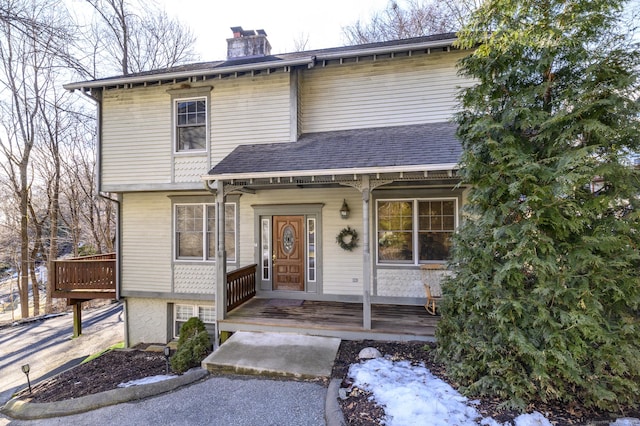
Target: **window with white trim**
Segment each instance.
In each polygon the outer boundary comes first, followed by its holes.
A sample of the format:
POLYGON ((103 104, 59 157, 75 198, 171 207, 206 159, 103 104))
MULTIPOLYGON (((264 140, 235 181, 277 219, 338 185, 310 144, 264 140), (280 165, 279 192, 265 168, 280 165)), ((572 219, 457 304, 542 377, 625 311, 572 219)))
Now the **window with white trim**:
MULTIPOLYGON (((175 249, 175 260, 194 260, 198 261, 215 260, 215 249, 216 209, 215 204, 192 203, 188 204, 176 204, 174 209, 175 249)), ((236 203, 225 203, 225 245, 227 261, 235 263, 236 257, 236 203)))
POLYGON ((441 199, 419 199, 377 200, 377 214, 378 264, 414 264, 434 262, 442 262, 448 259, 451 247, 451 238, 457 225, 457 199, 451 198, 441 199))
POLYGON ((174 101, 175 127, 175 148, 176 152, 189 152, 206 151, 207 145, 207 101, 205 97, 200 98, 182 99, 178 99, 174 101))
POLYGON ((205 305, 194 305, 176 304, 174 307, 174 337, 178 337, 180 329, 184 323, 186 323, 191 317, 198 317, 204 324, 210 334, 215 333, 215 309, 213 306, 205 305))

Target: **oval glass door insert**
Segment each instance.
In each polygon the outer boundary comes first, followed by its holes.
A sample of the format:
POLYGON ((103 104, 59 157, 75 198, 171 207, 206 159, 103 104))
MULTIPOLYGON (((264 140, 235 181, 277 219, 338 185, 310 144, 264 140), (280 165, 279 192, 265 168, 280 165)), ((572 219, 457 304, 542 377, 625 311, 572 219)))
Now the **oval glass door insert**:
POLYGON ((293 252, 294 248, 295 238, 295 233, 293 227, 290 225, 286 225, 283 230, 283 250, 285 254, 289 255, 293 252))

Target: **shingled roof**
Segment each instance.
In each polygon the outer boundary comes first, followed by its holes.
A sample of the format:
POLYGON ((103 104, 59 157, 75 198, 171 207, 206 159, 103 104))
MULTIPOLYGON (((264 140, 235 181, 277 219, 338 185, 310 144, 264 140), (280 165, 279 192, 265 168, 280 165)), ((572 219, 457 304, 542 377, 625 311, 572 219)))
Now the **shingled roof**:
POLYGON ((297 172, 304 175, 320 171, 330 175, 332 171, 367 170, 383 172, 387 169, 410 166, 414 169, 432 170, 445 168, 452 169, 459 161, 462 150, 461 145, 456 136, 456 125, 452 123, 429 123, 427 124, 347 130, 303 134, 297 142, 265 144, 241 145, 236 148, 209 172, 209 177, 233 179, 235 175, 244 178, 253 176, 257 177, 280 172, 297 172))
POLYGON ((150 83, 156 84, 165 80, 182 79, 190 77, 201 79, 211 76, 237 72, 247 72, 275 67, 306 66, 310 67, 319 62, 336 58, 359 57, 364 55, 393 54, 401 52, 422 51, 434 48, 450 48, 456 38, 456 33, 446 33, 420 37, 382 42, 278 54, 258 57, 238 58, 229 60, 192 63, 161 69, 67 84, 63 86, 68 90, 81 90, 86 91, 92 88, 126 87, 150 83))

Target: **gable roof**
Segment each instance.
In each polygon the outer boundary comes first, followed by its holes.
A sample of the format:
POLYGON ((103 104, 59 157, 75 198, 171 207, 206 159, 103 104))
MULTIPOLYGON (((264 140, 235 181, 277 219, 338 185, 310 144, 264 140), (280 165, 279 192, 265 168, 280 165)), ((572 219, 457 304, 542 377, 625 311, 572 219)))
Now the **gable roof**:
POLYGON ((236 73, 258 72, 278 68, 286 68, 298 66, 306 66, 310 68, 327 61, 381 55, 392 55, 416 52, 428 52, 439 49, 450 50, 457 37, 455 33, 440 34, 399 40, 288 53, 256 57, 249 57, 226 60, 186 64, 173 67, 125 75, 65 84, 64 88, 71 91, 76 90, 89 91, 93 89, 99 89, 119 87, 132 87, 138 85, 155 84, 175 80, 179 81, 191 78, 198 80, 203 80, 211 78, 219 78, 236 73))
POLYGON ((447 122, 414 125, 347 130, 303 134, 297 142, 264 144, 242 145, 237 147, 214 167, 204 178, 208 180, 221 179, 245 179, 271 177, 306 176, 334 174, 374 173, 442 170, 456 170, 462 150, 461 144, 456 136, 456 124, 447 122))

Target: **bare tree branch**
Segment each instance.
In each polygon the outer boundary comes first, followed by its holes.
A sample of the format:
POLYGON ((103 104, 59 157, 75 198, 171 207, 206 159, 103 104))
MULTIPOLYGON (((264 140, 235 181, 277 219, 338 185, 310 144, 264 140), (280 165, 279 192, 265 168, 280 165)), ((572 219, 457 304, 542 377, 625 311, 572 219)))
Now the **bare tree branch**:
POLYGON ((343 28, 343 34, 348 44, 360 44, 410 38, 454 31, 461 27, 470 12, 480 5, 483 0, 411 0, 401 1, 391 0, 385 9, 375 13, 366 21, 358 20, 353 24, 343 28))

